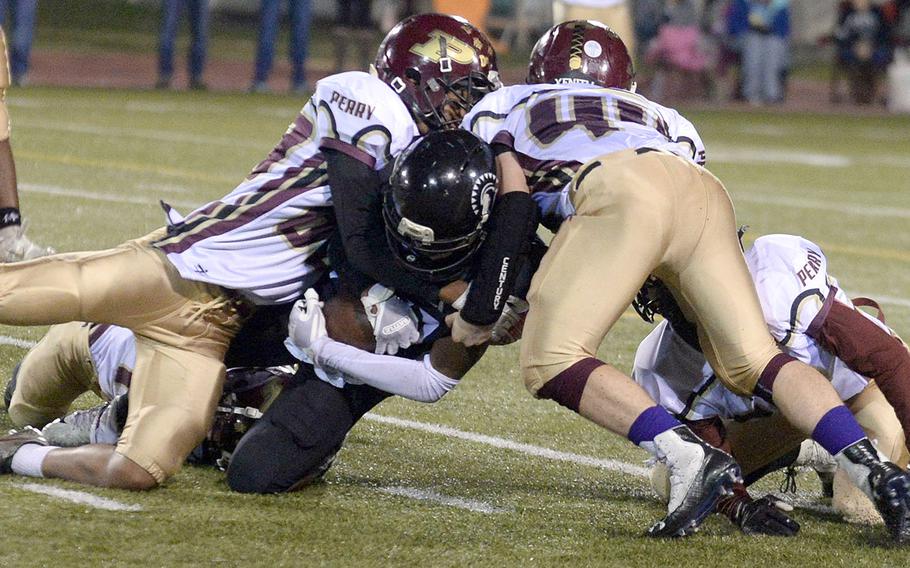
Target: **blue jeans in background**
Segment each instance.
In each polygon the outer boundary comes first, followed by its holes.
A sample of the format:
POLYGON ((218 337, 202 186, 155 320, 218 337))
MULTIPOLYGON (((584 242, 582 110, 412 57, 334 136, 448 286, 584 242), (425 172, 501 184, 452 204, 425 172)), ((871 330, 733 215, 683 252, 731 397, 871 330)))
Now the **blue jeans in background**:
MULTIPOLYGON (((311 0, 288 0, 288 11, 290 22, 289 57, 292 67, 291 85, 293 90, 301 90, 305 88, 306 82, 305 63, 307 56, 311 18, 311 0)), ((280 0, 262 0, 260 8, 260 25, 253 83, 253 90, 264 90, 273 64, 275 48, 280 22, 280 0)))
POLYGON ((191 42, 188 65, 191 87, 202 87, 202 76, 205 65, 207 48, 209 20, 209 11, 208 0, 162 0, 162 16, 159 40, 159 59, 158 72, 159 76, 158 85, 162 87, 168 87, 173 74, 174 45, 179 26, 182 7, 186 6, 190 22, 191 42))
POLYGON ((0 25, 3 25, 6 31, 9 50, 10 68, 13 83, 17 85, 24 81, 28 71, 31 46, 33 41, 38 0, 0 0, 0 25), (9 10, 10 20, 8 25, 6 17, 9 10))
POLYGON ((789 56, 789 45, 787 39, 773 34, 765 34, 751 31, 745 33, 742 58, 743 95, 751 104, 780 103, 784 97, 782 77, 782 72, 787 68, 789 56))

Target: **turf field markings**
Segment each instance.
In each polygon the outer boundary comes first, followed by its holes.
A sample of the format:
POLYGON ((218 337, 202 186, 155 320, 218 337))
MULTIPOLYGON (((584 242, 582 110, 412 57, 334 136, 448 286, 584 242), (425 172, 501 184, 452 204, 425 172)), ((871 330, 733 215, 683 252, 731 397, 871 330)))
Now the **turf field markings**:
POLYGON ((410 487, 394 486, 392 487, 382 487, 378 488, 379 491, 387 494, 404 497, 417 500, 434 502, 435 503, 481 513, 490 514, 509 512, 509 509, 496 507, 485 502, 462 498, 443 495, 433 491, 410 487))
POLYGON ((0 345, 8 345, 25 349, 30 349, 35 346, 37 342, 30 340, 23 339, 9 336, 0 335, 0 345))
MULTIPOLYGON (((12 107, 32 109, 64 109, 69 110, 74 109, 96 111, 101 110, 137 113, 180 115, 195 115, 204 114, 213 115, 236 114, 237 110, 235 106, 224 104, 209 103, 203 104, 169 102, 137 101, 115 102, 94 100, 90 102, 64 99, 56 100, 41 99, 17 96, 13 96, 6 102, 12 107)), ((250 111, 254 114, 279 118, 293 118, 299 110, 299 106, 292 104, 287 107, 266 107, 257 106, 250 111)))
POLYGON ((804 209, 825 210, 854 215, 861 215, 877 217, 892 217, 904 219, 910 219, 910 209, 890 206, 871 206, 852 203, 833 203, 829 201, 819 199, 797 198, 784 196, 766 195, 736 191, 734 195, 734 200, 739 203, 744 201, 753 203, 777 205, 804 209))
POLYGON ((777 164, 781 163, 817 167, 835 167, 844 168, 853 165, 853 160, 848 157, 840 155, 803 152, 790 150, 767 148, 738 148, 729 146, 721 150, 711 150, 708 156, 709 164, 713 163, 760 164, 770 163, 777 164))
POLYGON ((142 510, 142 506, 122 503, 114 500, 101 497, 85 492, 64 489, 57 487, 32 483, 24 483, 20 484, 14 484, 13 486, 27 491, 82 505, 87 505, 94 508, 112 511, 137 512, 142 510))
POLYGON ((874 164, 900 168, 910 168, 910 160, 906 156, 896 155, 880 155, 864 157, 855 157, 839 154, 806 152, 781 148, 755 148, 728 146, 720 150, 711 150, 708 156, 709 164, 718 162, 723 163, 746 164, 788 164, 802 166, 830 168, 844 168, 874 164))
MULTIPOLYGON (((160 201, 153 198, 133 197, 125 195, 117 195, 92 192, 52 185, 24 183, 19 187, 27 193, 38 193, 46 195, 73 197, 89 200, 116 203, 136 204, 158 206, 160 201)), ((200 203, 199 201, 189 202, 191 201, 168 200, 169 204, 174 206, 188 208, 196 208, 200 203)))
POLYGON ((109 169, 181 178, 191 180, 222 184, 228 183, 232 189, 242 178, 238 176, 213 175, 198 171, 139 163, 115 160, 97 160, 69 155, 51 154, 16 149, 16 156, 23 158, 34 160, 94 169, 109 169))
POLYGON ((47 123, 27 120, 17 120, 17 127, 33 129, 102 136, 106 138, 130 138, 177 143, 185 143, 206 146, 220 146, 232 148, 256 149, 260 150, 271 147, 271 142, 263 142, 251 141, 243 137, 226 137, 184 133, 175 131, 103 126, 89 124, 58 122, 47 123))
POLYGON ((518 442, 503 438, 468 432, 441 425, 421 422, 384 415, 369 413, 363 417, 373 421, 417 430, 478 443, 502 449, 506 449, 551 460, 560 461, 595 467, 611 471, 615 471, 641 477, 649 476, 649 472, 647 468, 612 459, 605 459, 565 452, 518 442))

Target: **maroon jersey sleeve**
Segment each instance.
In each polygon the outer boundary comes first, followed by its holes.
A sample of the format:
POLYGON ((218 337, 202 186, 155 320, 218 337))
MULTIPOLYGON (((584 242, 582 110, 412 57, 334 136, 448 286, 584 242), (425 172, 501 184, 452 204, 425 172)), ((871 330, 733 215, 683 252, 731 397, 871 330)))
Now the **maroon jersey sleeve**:
POLYGON ((876 381, 877 385, 893 408, 905 432, 910 432, 910 352, 900 338, 883 329, 855 309, 835 301, 819 326, 813 325, 809 333, 821 346, 841 359, 854 371, 876 381))

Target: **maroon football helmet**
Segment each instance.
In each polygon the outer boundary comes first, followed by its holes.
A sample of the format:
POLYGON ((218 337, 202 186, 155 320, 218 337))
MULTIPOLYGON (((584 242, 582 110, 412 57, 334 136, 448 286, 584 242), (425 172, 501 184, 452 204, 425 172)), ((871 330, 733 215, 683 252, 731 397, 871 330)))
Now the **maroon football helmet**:
POLYGON ((394 27, 380 45, 374 65, 377 76, 395 90, 416 119, 422 121, 431 129, 457 126, 458 119, 446 119, 442 110, 449 103, 465 113, 485 94, 501 87, 494 48, 486 36, 462 18, 441 14, 429 13, 408 17, 394 27))
POLYGON ((527 84, 580 82, 634 91, 632 60, 625 45, 619 36, 604 24, 593 20, 574 20, 561 23, 549 29, 537 42, 531 54, 527 84))

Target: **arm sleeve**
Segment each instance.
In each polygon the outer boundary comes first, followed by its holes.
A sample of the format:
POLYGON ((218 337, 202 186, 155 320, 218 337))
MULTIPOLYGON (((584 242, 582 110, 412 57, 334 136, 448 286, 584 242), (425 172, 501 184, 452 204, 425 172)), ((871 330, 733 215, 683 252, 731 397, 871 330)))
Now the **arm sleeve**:
POLYGON ((376 355, 324 337, 314 344, 315 363, 325 369, 332 370, 386 392, 421 402, 436 402, 457 385, 458 381, 445 376, 434 368, 427 353, 422 359, 415 360, 385 355, 376 355))
POLYGON ((335 212, 345 256, 352 267, 375 281, 395 290, 399 294, 429 305, 437 305, 439 289, 398 268, 390 259, 381 217, 380 175, 365 164, 342 152, 325 148, 323 152, 326 158, 335 212))
POLYGON ((830 308, 822 321, 808 332, 819 344, 842 360, 854 371, 874 380, 894 410, 905 432, 910 432, 910 353, 904 343, 857 310, 833 300, 830 308))
POLYGON ((519 255, 523 246, 528 240, 532 225, 535 221, 533 201, 528 193, 517 191, 504 194, 494 206, 490 232, 480 251, 480 256, 477 273, 472 282, 465 306, 461 311, 462 318, 469 323, 477 325, 488 325, 497 321, 513 288, 519 268, 519 255))

